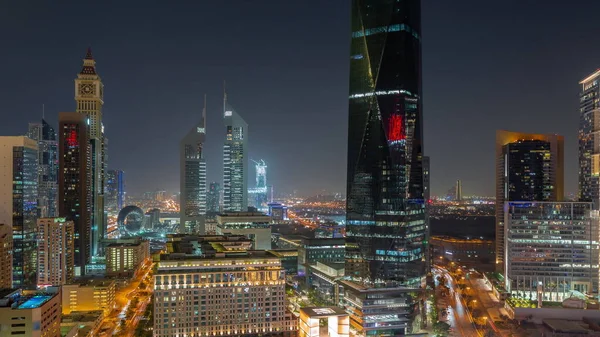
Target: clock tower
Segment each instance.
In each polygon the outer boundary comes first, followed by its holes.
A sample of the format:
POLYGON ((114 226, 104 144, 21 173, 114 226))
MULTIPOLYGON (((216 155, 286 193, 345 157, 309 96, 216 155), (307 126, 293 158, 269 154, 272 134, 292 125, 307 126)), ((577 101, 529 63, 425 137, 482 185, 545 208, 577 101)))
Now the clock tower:
MULTIPOLYGON (((92 178, 91 185, 92 196, 91 209, 92 221, 90 243, 90 257, 102 255, 100 240, 104 238, 106 230, 105 216, 104 211, 104 189, 106 162, 106 142, 102 120, 102 113, 104 88, 100 77, 96 71, 96 62, 93 57, 91 49, 88 48, 83 62, 83 66, 75 81, 75 100, 77 105, 76 112, 87 115, 88 130, 91 150, 90 152, 91 174, 92 178)), ((81 266, 82 275, 85 271, 85 266, 81 266)), ((86 263, 90 263, 94 261, 86 261, 86 263)))

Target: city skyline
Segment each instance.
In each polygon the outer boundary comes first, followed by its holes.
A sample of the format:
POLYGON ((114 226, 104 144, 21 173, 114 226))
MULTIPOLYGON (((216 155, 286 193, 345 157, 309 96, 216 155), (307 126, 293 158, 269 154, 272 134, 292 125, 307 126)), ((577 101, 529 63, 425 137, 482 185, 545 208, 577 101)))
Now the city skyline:
MULTIPOLYGON (((45 103, 47 121, 56 128, 58 112, 72 110, 72 76, 78 69, 86 47, 91 46, 100 65, 108 96, 103 118, 110 144, 109 168, 122 169, 129 174, 128 186, 132 193, 140 193, 164 177, 163 185, 150 187, 178 191, 178 169, 173 165, 142 165, 156 151, 160 162, 176 162, 177 140, 166 138, 165 129, 183 135, 202 108, 202 94, 208 93, 208 125, 220 125, 219 100, 222 80, 227 79, 231 100, 252 128, 250 158, 264 158, 270 165, 270 177, 276 192, 298 190, 303 194, 315 194, 323 189, 343 193, 345 189, 346 129, 347 63, 348 33, 348 3, 338 0, 329 2, 312 1, 276 4, 250 4, 234 1, 215 4, 193 4, 177 6, 168 12, 182 16, 170 29, 143 19, 134 27, 135 43, 126 46, 119 30, 132 19, 129 14, 140 10, 152 17, 158 16, 161 10, 151 5, 146 8, 119 7, 111 25, 100 20, 109 9, 103 6, 90 11, 87 4, 67 4, 20 11, 20 5, 11 6, 1 24, 6 32, 21 20, 26 23, 39 22, 39 30, 30 25, 5 42, 7 48, 17 52, 0 56, 4 76, 0 81, 3 113, 15 116, 0 126, 1 134, 26 134, 28 123, 39 121, 45 103), (234 40, 222 49, 207 28, 219 24, 212 18, 228 11, 236 25, 223 28, 234 40), (283 48, 270 47, 256 32, 278 24, 283 32, 275 32, 283 48), (127 150, 133 135, 150 136, 150 146, 132 152, 127 150), (73 24, 84 25, 89 29, 77 31, 51 18, 74 18, 73 24), (317 20, 305 29, 295 28, 300 20, 305 22, 314 16, 317 20), (295 11, 297 19, 285 20, 276 13, 295 11), (169 43, 167 38, 173 30, 183 31, 182 36, 169 43), (294 165, 297 158, 310 158, 311 165, 294 165), (33 98, 24 99, 25 91, 29 88, 39 93, 33 98), (265 11, 263 24, 249 18, 265 11), (251 45, 243 40, 253 41, 258 47, 240 57, 251 45), (92 12, 97 14, 79 18, 76 12, 92 12), (190 17, 195 11, 201 15, 197 22, 190 17), (38 50, 52 50, 40 58, 38 50), (310 126, 310 137, 303 136, 310 126)), ((441 195, 459 179, 463 182, 463 194, 493 195, 494 135, 496 129, 541 133, 557 133, 565 136, 565 185, 567 193, 577 193, 577 138, 579 81, 599 67, 600 48, 583 42, 593 38, 593 20, 587 20, 598 3, 567 8, 551 2, 542 7, 525 3, 497 4, 485 10, 473 0, 451 5, 438 0, 423 4, 424 36, 424 88, 425 150, 431 158, 432 195, 441 195), (577 38, 570 38, 554 24, 558 17, 579 32, 577 38), (469 133, 456 131, 474 123, 482 125, 469 133), (514 17, 513 24, 502 30, 502 17, 514 17), (447 34, 462 35, 451 46, 447 34), (527 21, 539 10, 533 24, 527 21), (504 58, 488 61, 497 53, 504 58), (526 53, 513 52, 521 47, 526 53), (469 96, 469 105, 461 101, 469 96), (485 39, 492 34, 498 38, 485 39)), ((207 137, 208 181, 221 181, 221 135, 216 131, 207 137)))

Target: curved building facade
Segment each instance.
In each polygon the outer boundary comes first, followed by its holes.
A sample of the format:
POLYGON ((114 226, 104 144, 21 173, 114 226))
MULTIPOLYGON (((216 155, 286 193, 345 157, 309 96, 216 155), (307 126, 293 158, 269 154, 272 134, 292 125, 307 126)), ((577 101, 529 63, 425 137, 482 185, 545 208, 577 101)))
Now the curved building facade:
POLYGON ((131 205, 125 207, 119 212, 117 220, 118 228, 121 236, 134 236, 138 234, 143 231, 145 218, 145 214, 142 209, 136 206, 131 205))

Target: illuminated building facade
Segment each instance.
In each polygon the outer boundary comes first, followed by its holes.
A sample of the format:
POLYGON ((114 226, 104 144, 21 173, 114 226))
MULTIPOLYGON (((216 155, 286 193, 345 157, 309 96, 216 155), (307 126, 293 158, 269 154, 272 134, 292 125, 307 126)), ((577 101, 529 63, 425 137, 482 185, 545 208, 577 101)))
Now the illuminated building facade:
MULTIPOLYGON (((104 88, 101 79, 97 73, 94 59, 91 50, 89 47, 83 60, 83 66, 75 81, 75 88, 76 112, 86 117, 89 128, 87 129, 90 147, 89 152, 91 176, 90 182, 91 198, 91 209, 90 216, 91 230, 89 248, 89 256, 98 256, 101 252, 100 240, 105 237, 106 229, 106 225, 104 207, 104 192, 106 165, 106 141, 104 133, 104 127, 102 123, 102 113, 104 88)), ((61 217, 65 214, 59 214, 61 217)))
POLYGON ((105 315, 109 315, 115 306, 116 284, 114 280, 104 279, 98 279, 94 278, 80 281, 76 283, 64 285, 62 288, 62 314, 67 315, 74 311, 90 311, 103 310, 105 315))
POLYGON ((85 274, 85 265, 90 262, 92 221, 92 193, 91 182, 92 178, 91 149, 87 122, 88 118, 83 114, 71 112, 60 112, 59 117, 59 215, 74 222, 75 230, 75 257, 76 275, 85 274))
POLYGON ((579 187, 578 191, 579 201, 593 202, 597 210, 599 208, 600 192, 600 139, 598 131, 600 131, 599 125, 600 121, 600 69, 594 72, 580 82, 581 87, 580 94, 580 117, 578 137, 579 145, 579 187))
POLYGON ((598 211, 593 209, 593 203, 589 202, 506 202, 505 207, 506 243, 507 261, 504 272, 506 276, 506 288, 514 295, 535 300, 538 296, 538 285, 543 288, 543 301, 563 301, 571 296, 571 291, 575 291, 595 297, 598 293, 600 245, 599 238, 599 224, 598 211))
POLYGON ((149 259, 149 241, 139 241, 134 243, 111 243, 106 246, 106 276, 130 277, 134 275, 147 259, 149 259))
POLYGON ((505 253, 504 202, 509 201, 562 201, 564 194, 564 136, 552 134, 531 134, 498 130, 496 134, 496 270, 500 272, 504 270, 505 253))
POLYGON ((211 252, 204 249, 214 250, 209 237, 199 237, 201 255, 195 255, 180 253, 161 255, 154 278, 154 337, 192 336, 295 336, 297 332, 297 319, 286 311, 285 292, 285 272, 279 259, 273 254, 263 251, 246 251, 242 249, 224 249, 218 252, 211 252))
POLYGON ((206 161, 204 157, 204 144, 206 136, 206 97, 205 104, 200 122, 192 128, 180 142, 180 231, 184 233, 195 233, 204 234, 207 209, 206 161))
POLYGON ((68 221, 64 218, 40 218, 37 222, 38 226, 37 239, 38 270, 37 279, 37 283, 38 287, 49 286, 60 286, 73 281, 74 275, 74 225, 73 221, 68 221))
POLYGON ((61 296, 57 293, 26 293, 19 289, 2 289, 0 292, 0 325, 2 329, 0 332, 0 336, 54 337, 61 337, 60 325, 61 321, 61 296))
POLYGON ((284 205, 280 203, 273 203, 273 202, 268 204, 268 213, 271 217, 273 222, 283 221, 287 221, 288 219, 288 211, 287 206, 284 205))
POLYGON ((345 261, 345 241, 343 238, 329 239, 321 239, 303 238, 299 247, 298 248, 298 270, 300 276, 305 276, 308 265, 314 265, 318 262, 324 262, 341 263, 345 261))
POLYGON ((267 185, 267 166, 263 159, 259 161, 252 161, 255 163, 256 177, 256 186, 253 188, 249 188, 248 193, 249 200, 248 201, 248 205, 255 207, 258 211, 264 212, 268 210, 268 202, 270 201, 268 196, 270 188, 267 185))
POLYGON ((213 217, 220 212, 220 203, 221 185, 217 182, 211 182, 209 186, 207 197, 207 214, 210 214, 211 217, 213 217))
POLYGON ((57 199, 58 187, 57 183, 58 179, 58 159, 57 136, 56 132, 43 118, 41 123, 33 123, 29 124, 28 137, 38 142, 38 208, 40 217, 53 217, 57 216, 57 199))
POLYGON ((227 102, 227 97, 225 94, 224 101, 224 112, 225 134, 224 150, 223 154, 224 162, 223 182, 224 202, 224 211, 229 212, 246 212, 248 207, 248 125, 237 112, 230 108, 227 102))
POLYGON ((244 235, 253 241, 253 249, 260 250, 267 250, 271 249, 271 234, 270 217, 262 213, 252 212, 228 212, 217 215, 217 221, 216 234, 219 235, 227 234, 240 235, 244 235))
POLYGON ((0 289, 12 288, 12 281, 13 275, 12 276, 13 265, 12 267, 13 259, 13 247, 12 228, 9 224, 0 223, 0 289))
POLYGON ((124 206, 125 197, 126 193, 125 188, 125 176, 124 171, 120 170, 108 170, 106 177, 105 196, 106 208, 111 211, 116 212, 120 211, 124 206))
POLYGON ((418 311, 418 303, 414 303, 408 292, 418 291, 426 274, 427 232, 424 198, 423 153, 423 128, 421 94, 421 68, 420 1, 352 0, 350 72, 346 225, 346 276, 350 279, 345 284, 348 311, 351 317, 351 325, 357 335, 403 335, 411 332, 411 322, 418 311), (375 297, 388 298, 385 306, 372 305, 370 300, 354 300, 356 289, 360 289, 364 299, 375 297))
POLYGON ((0 187, 0 224, 5 224, 11 226, 13 243, 13 272, 13 287, 26 288, 34 288, 36 284, 36 233, 37 229, 36 224, 38 211, 37 204, 38 192, 37 188, 38 180, 38 145, 36 141, 24 136, 16 136, 14 137, 0 137, 0 187))
POLYGON ((458 201, 462 201, 462 182, 459 180, 457 180, 455 188, 455 200, 458 201))
POLYGON ((300 310, 299 337, 320 337, 320 325, 322 319, 327 319, 327 336, 332 337, 350 337, 349 319, 348 314, 343 309, 336 307, 325 307, 321 308, 313 307, 308 308, 301 308, 300 310))

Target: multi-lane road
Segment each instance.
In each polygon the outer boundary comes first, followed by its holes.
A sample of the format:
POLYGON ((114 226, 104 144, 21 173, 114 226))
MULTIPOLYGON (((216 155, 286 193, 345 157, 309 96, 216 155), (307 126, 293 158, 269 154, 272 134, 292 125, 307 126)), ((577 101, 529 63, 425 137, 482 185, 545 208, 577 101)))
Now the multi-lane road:
POLYGON ((451 336, 481 337, 479 332, 475 327, 473 320, 466 306, 466 304, 457 290, 457 286, 454 279, 445 269, 436 267, 434 270, 435 274, 435 277, 440 276, 449 290, 449 295, 448 293, 450 308, 448 312, 448 322, 452 329, 451 336))

